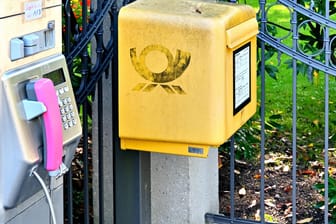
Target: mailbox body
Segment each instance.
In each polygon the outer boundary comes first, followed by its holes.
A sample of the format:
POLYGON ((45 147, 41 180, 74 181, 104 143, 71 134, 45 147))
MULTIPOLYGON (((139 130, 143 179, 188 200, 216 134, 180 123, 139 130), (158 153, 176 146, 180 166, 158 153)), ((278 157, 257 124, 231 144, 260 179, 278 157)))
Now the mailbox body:
POLYGON ((168 1, 152 0, 139 0, 121 9, 119 16, 119 131, 122 149, 132 149, 191 156, 206 157, 209 146, 219 146, 237 131, 256 111, 256 36, 258 28, 254 10, 246 5, 221 4, 210 2, 179 0, 168 1))

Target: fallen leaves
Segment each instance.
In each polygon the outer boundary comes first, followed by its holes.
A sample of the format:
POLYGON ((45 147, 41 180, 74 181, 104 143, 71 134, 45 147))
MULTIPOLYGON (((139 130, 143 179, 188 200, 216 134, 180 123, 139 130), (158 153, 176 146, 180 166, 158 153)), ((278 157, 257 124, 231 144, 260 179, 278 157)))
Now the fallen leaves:
POLYGON ((309 217, 311 218, 307 218, 297 221, 297 224, 311 223, 309 222, 313 221, 313 217, 309 217))
POLYGON ((254 199, 250 205, 249 204, 248 208, 252 208, 256 206, 257 204, 257 200, 254 199))
POLYGON ((268 199, 267 199, 264 201, 266 206, 267 206, 271 207, 276 208, 275 202, 276 203, 274 199, 270 198, 268 199))
MULTIPOLYGON (((260 220, 261 209, 264 209, 264 218, 266 222, 285 223, 291 222, 293 216, 296 215, 296 222, 294 223, 318 223, 321 219, 323 211, 313 207, 315 202, 319 198, 318 193, 311 190, 311 185, 322 178, 319 174, 324 171, 324 166, 322 161, 310 161, 304 166, 297 166, 296 185, 297 200, 296 203, 296 214, 293 213, 292 195, 293 191, 292 180, 292 156, 288 153, 267 152, 265 156, 265 171, 262 177, 259 163, 255 164, 251 162, 247 163, 243 161, 235 160, 235 167, 234 171, 235 175, 235 215, 245 219, 256 220, 260 220), (260 189, 261 183, 261 178, 264 178, 264 208, 260 208, 261 193, 260 189)), ((230 202, 230 193, 226 187, 225 196, 225 204, 230 202)), ((336 174, 336 158, 335 160, 335 166, 329 166, 329 174, 336 174)), ((229 171, 229 163, 222 160, 224 164, 224 170, 229 171)), ((227 206, 223 206, 225 215, 230 213, 227 206)), ((311 144, 306 147, 314 147, 314 144, 311 144)), ((285 152, 291 152, 288 148, 285 152)), ((335 151, 335 159, 336 157, 336 149, 335 151)))
POLYGON ((223 163, 222 160, 223 156, 221 155, 219 155, 218 158, 218 169, 222 168, 223 167, 223 163))
POLYGON ((255 174, 254 177, 254 179, 258 179, 257 180, 261 178, 261 175, 259 174, 255 174))
POLYGON ((240 196, 245 196, 246 194, 246 189, 245 188, 241 188, 238 193, 239 193, 240 196))
POLYGON ((289 193, 291 193, 292 189, 292 185, 288 185, 283 188, 284 192, 289 193))
POLYGON ((288 165, 284 165, 283 168, 283 172, 289 172, 290 171, 290 167, 288 165))
POLYGON ((316 176, 316 171, 312 170, 300 170, 299 169, 298 174, 301 175, 316 176))

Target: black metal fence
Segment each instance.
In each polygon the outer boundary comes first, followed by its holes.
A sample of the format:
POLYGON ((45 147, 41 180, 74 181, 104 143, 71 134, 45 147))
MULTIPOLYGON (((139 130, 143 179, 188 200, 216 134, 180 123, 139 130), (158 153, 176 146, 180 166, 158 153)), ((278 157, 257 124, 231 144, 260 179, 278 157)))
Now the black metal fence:
MULTIPOLYGON (((113 106, 112 120, 117 121, 117 27, 117 19, 119 8, 131 1, 103 0, 63 0, 63 32, 64 50, 74 86, 77 102, 81 112, 83 127, 82 149, 76 155, 73 169, 66 175, 66 190, 65 195, 66 201, 65 223, 92 223, 94 218, 93 209, 92 174, 92 156, 91 151, 92 131, 92 114, 93 106, 97 106, 97 127, 98 165, 99 171, 98 176, 104 176, 103 152, 102 148, 103 140, 102 126, 104 122, 100 111, 103 104, 102 97, 102 84, 107 77, 112 76, 112 97, 111 102, 113 106), (77 9, 74 4, 81 5, 77 9)), ((336 24, 329 14, 331 1, 327 0, 323 4, 325 8, 322 13, 316 7, 315 1, 295 1, 281 0, 270 3, 260 0, 259 5, 260 9, 259 13, 260 29, 259 35, 261 56, 260 63, 261 88, 260 111, 261 132, 260 139, 261 163, 260 172, 260 221, 252 221, 235 217, 235 206, 234 195, 236 191, 234 179, 234 146, 232 138, 231 150, 230 177, 231 182, 230 187, 231 202, 229 208, 229 217, 218 216, 209 214, 206 219, 218 223, 265 223, 265 197, 264 193, 265 185, 265 141, 267 137, 265 133, 266 118, 265 111, 266 105, 265 86, 265 59, 268 47, 272 46, 280 53, 288 54, 292 61, 292 117, 293 121, 291 149, 292 157, 292 215, 291 222, 296 223, 297 198, 297 188, 296 184, 297 174, 297 134, 296 130, 297 122, 297 87, 298 61, 308 66, 308 71, 315 69, 325 73, 325 88, 324 111, 325 115, 324 144, 324 173, 328 173, 329 151, 329 81, 329 76, 336 76, 336 68, 331 59, 333 55, 335 38, 331 35, 336 29, 336 24), (324 28, 323 47, 315 54, 308 54, 302 50, 300 43, 300 36, 298 30, 311 22, 324 28), (288 22, 289 35, 284 37, 274 37, 269 29, 270 21, 268 15, 269 9, 279 5, 288 9, 290 16, 288 22), (298 15, 304 15, 306 19, 298 20, 298 15), (292 39, 288 45, 287 38, 292 39)), ((104 217, 104 207, 114 205, 104 205, 104 189, 103 178, 98 178, 99 195, 97 216, 104 217)), ((328 180, 326 176, 324 182, 326 191, 325 195, 324 222, 328 224, 328 180)), ((116 143, 117 126, 113 125, 113 133, 109 133, 116 143)), ((102 217, 99 222, 104 223, 102 217)))
MULTIPOLYGON (((116 37, 118 12, 121 6, 126 4, 130 1, 104 0, 62 0, 63 8, 63 49, 71 76, 76 98, 80 111, 83 129, 83 137, 80 146, 73 163, 73 169, 69 171, 65 179, 65 223, 92 223, 94 214, 93 204, 92 177, 92 114, 93 106, 97 106, 97 129, 102 130, 101 126, 103 122, 101 114, 102 100, 102 83, 110 76, 116 76, 116 64, 113 69, 112 64, 118 62, 114 59, 117 57, 117 39, 116 37)), ((98 131, 96 140, 97 139, 99 163, 98 176, 103 176, 103 154, 102 147, 103 135, 102 131, 98 131)), ((99 194, 98 204, 99 211, 96 211, 99 217, 103 217, 104 205, 104 191, 103 178, 99 178, 99 183, 97 183, 99 194)), ((117 98, 115 97, 109 101, 113 104, 117 98)), ((103 219, 99 219, 99 223, 103 223, 103 219)))

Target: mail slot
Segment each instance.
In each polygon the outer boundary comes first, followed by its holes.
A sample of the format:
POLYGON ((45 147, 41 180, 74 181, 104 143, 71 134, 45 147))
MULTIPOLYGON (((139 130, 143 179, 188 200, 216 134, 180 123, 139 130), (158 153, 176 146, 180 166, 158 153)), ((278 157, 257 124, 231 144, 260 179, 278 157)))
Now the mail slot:
POLYGON ((258 32, 255 10, 249 6, 211 1, 172 0, 168 1, 160 0, 139 0, 122 8, 119 15, 119 133, 122 149, 138 150, 201 157, 207 157, 209 147, 218 147, 234 134, 256 111, 256 36, 258 32))

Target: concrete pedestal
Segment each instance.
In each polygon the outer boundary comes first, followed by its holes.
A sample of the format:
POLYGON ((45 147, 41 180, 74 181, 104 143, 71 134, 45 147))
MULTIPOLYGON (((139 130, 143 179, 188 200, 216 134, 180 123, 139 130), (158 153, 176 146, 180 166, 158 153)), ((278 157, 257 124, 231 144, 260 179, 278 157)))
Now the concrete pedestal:
POLYGON ((151 224, 165 224, 169 223, 180 224, 198 224, 205 223, 204 216, 206 212, 218 213, 219 206, 218 195, 218 153, 217 149, 210 149, 208 158, 204 159, 200 158, 186 157, 168 155, 153 153, 151 155, 151 224))

